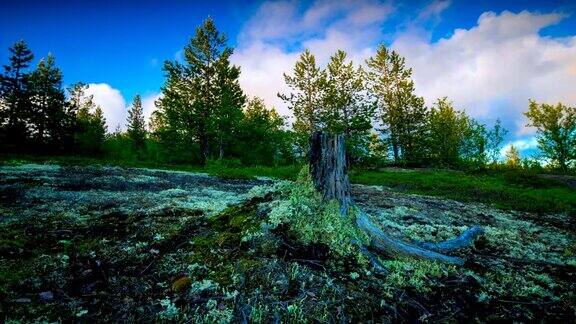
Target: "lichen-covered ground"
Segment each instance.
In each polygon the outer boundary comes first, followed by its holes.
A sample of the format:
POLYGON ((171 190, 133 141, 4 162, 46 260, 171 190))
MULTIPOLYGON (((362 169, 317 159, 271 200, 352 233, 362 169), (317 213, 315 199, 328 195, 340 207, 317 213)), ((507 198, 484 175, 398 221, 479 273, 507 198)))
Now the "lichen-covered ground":
POLYGON ((387 273, 375 273, 368 263, 354 257, 345 257, 321 243, 304 244, 295 237, 287 224, 270 227, 268 218, 278 198, 278 193, 267 193, 272 187, 272 181, 224 180, 200 174, 154 170, 101 167, 61 167, 53 165, 0 166, 0 321, 87 321, 267 322, 274 321, 290 322, 485 321, 574 321, 576 316, 576 247, 575 220, 566 214, 542 215, 497 210, 486 206, 394 192, 380 187, 354 186, 355 200, 388 232, 407 239, 437 241, 450 238, 472 225, 482 225, 487 231, 470 250, 459 252, 468 262, 461 268, 429 262, 382 257, 387 273))

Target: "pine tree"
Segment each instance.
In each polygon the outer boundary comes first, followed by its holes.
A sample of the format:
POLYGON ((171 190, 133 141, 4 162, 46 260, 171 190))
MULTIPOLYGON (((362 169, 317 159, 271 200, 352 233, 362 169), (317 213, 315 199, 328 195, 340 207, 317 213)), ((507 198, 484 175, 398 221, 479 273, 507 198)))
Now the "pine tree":
POLYGON ((31 103, 31 114, 29 120, 32 127, 36 145, 41 146, 48 145, 52 148, 61 148, 66 141, 65 137, 73 135, 67 133, 69 122, 73 116, 68 116, 66 108, 64 91, 62 87, 62 73, 55 65, 55 61, 53 56, 49 54, 46 59, 41 59, 38 64, 37 68, 30 75, 30 87, 29 92, 31 103))
POLYGON ((354 69, 352 61, 346 62, 346 52, 338 50, 330 59, 327 69, 327 76, 325 80, 323 103, 320 118, 320 124, 325 126, 328 131, 332 133, 343 133, 345 137, 349 162, 358 159, 360 143, 365 142, 368 138, 368 132, 372 127, 371 121, 374 117, 375 110, 375 106, 367 102, 363 93, 365 87, 362 69, 354 69))
POLYGON ((212 129, 213 129, 217 140, 218 154, 219 159, 224 158, 225 149, 226 145, 233 145, 233 140, 237 137, 239 130, 239 126, 242 120, 243 116, 242 108, 246 100, 246 98, 240 86, 239 82, 240 68, 230 64, 228 57, 224 57, 218 62, 217 71, 217 80, 216 84, 217 98, 218 102, 214 114, 212 129))
POLYGON ((501 121, 498 119, 491 130, 488 131, 487 136, 487 153, 489 160, 493 163, 497 163, 498 159, 499 159, 500 151, 504 138, 508 132, 507 130, 503 128, 501 121))
POLYGON ((226 140, 225 131, 222 126, 226 124, 222 119, 215 120, 218 113, 230 109, 241 109, 239 97, 240 88, 236 86, 240 68, 230 66, 229 58, 232 53, 232 49, 226 45, 226 36, 217 30, 212 19, 208 18, 201 27, 196 29, 196 34, 184 48, 184 54, 185 62, 182 64, 176 61, 167 61, 163 67, 168 77, 162 89, 163 97, 156 102, 160 110, 156 117, 164 120, 157 125, 163 125, 166 129, 156 131, 172 141, 176 141, 181 144, 193 142, 199 143, 200 149, 200 164, 205 165, 210 153, 210 137, 221 135, 222 141, 226 140))
POLYGON ((543 104, 530 100, 529 105, 529 109, 525 114, 529 119, 529 123, 527 126, 537 127, 538 141, 539 148, 544 156, 549 159, 555 164, 564 172, 576 161, 576 108, 567 106, 561 103, 555 105, 543 104))
POLYGON ((506 160, 505 161, 506 165, 511 168, 517 168, 520 166, 521 162, 520 156, 518 151, 514 145, 510 145, 510 146, 506 152, 505 155, 506 160))
POLYGON ((106 128, 107 130, 106 121, 103 112, 100 106, 97 106, 93 115, 92 114, 91 127, 90 131, 93 135, 94 142, 97 152, 100 152, 106 138, 106 128))
POLYGON ((378 134, 379 133, 372 131, 369 136, 369 161, 368 161, 371 166, 382 166, 387 162, 388 156, 389 151, 385 141, 382 140, 378 134))
POLYGON ((414 83, 411 79, 412 70, 405 67, 405 59, 394 51, 390 51, 382 44, 374 56, 366 61, 368 69, 367 78, 369 92, 374 96, 383 128, 382 132, 389 141, 393 151, 395 161, 417 162, 424 157, 425 146, 424 141, 425 122, 427 114, 423 98, 416 96, 414 83))
POLYGON ((138 154, 142 154, 145 148, 145 141, 146 135, 145 122, 143 112, 142 104, 140 95, 136 95, 133 100, 132 105, 128 111, 127 124, 127 131, 128 137, 132 144, 134 151, 138 154))
POLYGON ((88 87, 86 84, 78 83, 68 89, 68 105, 70 110, 75 112, 75 129, 74 141, 75 145, 80 152, 86 154, 96 154, 101 153, 106 133, 106 122, 101 108, 94 103, 92 95, 86 95, 85 91, 88 87))
POLYGON ((320 123, 326 78, 326 73, 316 65, 316 61, 314 56, 307 48, 300 56, 294 67, 293 75, 284 74, 284 78, 287 85, 293 92, 286 94, 277 94, 280 98, 289 104, 289 108, 293 111, 295 119, 292 127, 297 135, 297 144, 302 155, 306 155, 308 152, 309 139, 312 132, 323 127, 320 123))
POLYGON ((463 144, 468 121, 467 116, 462 112, 456 110, 448 99, 445 97, 437 100, 430 112, 428 120, 429 130, 428 142, 429 158, 436 164, 446 166, 455 166, 460 158, 460 154, 463 144))
POLYGON ((268 109, 261 98, 255 97, 247 102, 244 113, 244 117, 239 135, 242 161, 247 164, 271 165, 280 161, 286 148, 286 137, 283 128, 285 122, 283 118, 279 116, 274 108, 268 109))
POLYGON ((2 105, 0 108, 0 124, 2 136, 8 145, 13 146, 20 144, 27 138, 28 133, 27 124, 27 120, 30 116, 30 102, 28 96, 28 75, 27 70, 33 58, 33 54, 24 41, 20 40, 9 49, 10 53, 10 64, 3 66, 4 72, 0 77, 0 94, 2 105))

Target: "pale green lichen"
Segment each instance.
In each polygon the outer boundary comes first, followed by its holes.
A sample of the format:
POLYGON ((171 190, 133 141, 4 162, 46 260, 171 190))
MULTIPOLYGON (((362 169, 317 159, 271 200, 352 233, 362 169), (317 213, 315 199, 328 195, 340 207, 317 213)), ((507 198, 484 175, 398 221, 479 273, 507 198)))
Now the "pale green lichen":
POLYGON ((175 304, 167 297, 166 298, 159 301, 160 305, 164 308, 158 313, 158 318, 161 320, 175 320, 179 313, 179 311, 175 304))
POLYGON ((449 265, 442 264, 437 262, 424 260, 382 260, 382 266, 389 272, 385 279, 390 288, 410 288, 420 293, 428 292, 432 289, 431 280, 456 273, 457 269, 456 267, 449 265))
POLYGON ((282 183, 275 188, 280 192, 281 198, 274 201, 270 204, 271 210, 269 214, 268 223, 272 229, 282 224, 288 224, 299 240, 305 244, 316 243, 327 244, 335 254, 343 255, 357 252, 354 242, 365 242, 366 236, 355 226, 355 214, 352 210, 348 215, 342 215, 339 204, 335 201, 325 202, 313 186, 307 167, 300 174, 298 180, 292 183, 282 183))

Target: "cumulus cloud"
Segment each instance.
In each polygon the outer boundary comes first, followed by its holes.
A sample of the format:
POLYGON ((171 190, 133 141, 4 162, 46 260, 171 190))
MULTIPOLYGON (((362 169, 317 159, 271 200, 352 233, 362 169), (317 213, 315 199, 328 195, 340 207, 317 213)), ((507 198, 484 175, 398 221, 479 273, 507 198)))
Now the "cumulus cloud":
MULTIPOLYGON (((560 13, 539 13, 524 11, 517 13, 505 11, 501 13, 485 12, 478 19, 476 25, 468 29, 455 29, 451 36, 432 41, 430 32, 441 20, 441 15, 450 5, 452 1, 436 0, 428 3, 403 25, 404 29, 393 36, 390 46, 406 57, 408 65, 413 68, 417 92, 431 105, 437 98, 448 96, 460 108, 484 122, 490 123, 499 117, 510 131, 510 136, 523 138, 534 134, 534 129, 525 127, 526 121, 522 113, 527 107, 528 99, 553 103, 561 101, 569 105, 576 105, 576 58, 576 36, 564 37, 541 36, 540 32, 543 28, 560 23, 566 16, 560 13)), ((276 92, 287 92, 283 77, 284 72, 290 73, 299 54, 305 48, 312 50, 320 64, 324 64, 336 49, 345 49, 353 61, 359 64, 373 54, 377 45, 390 35, 382 32, 388 17, 396 13, 392 3, 366 0, 358 1, 326 1, 318 0, 308 5, 293 1, 264 2, 239 33, 239 45, 231 60, 242 67, 241 84, 248 95, 262 97, 268 105, 274 105, 283 115, 291 115, 285 104, 276 96, 276 92)))
POLYGON ((266 104, 276 107, 283 116, 290 114, 285 105, 277 96, 277 91, 284 92, 288 90, 284 82, 283 73, 291 70, 298 56, 298 53, 287 53, 276 47, 262 42, 256 42, 249 46, 235 53, 233 58, 233 62, 240 65, 242 70, 239 81, 244 91, 250 96, 257 96, 262 98, 266 104))
POLYGON ((104 115, 109 132, 113 131, 118 127, 123 128, 126 120, 126 102, 120 91, 105 83, 90 83, 85 94, 93 96, 95 104, 101 107, 104 115))
POLYGON ((160 93, 154 93, 156 94, 151 94, 143 97, 142 100, 143 113, 146 123, 147 124, 153 112, 157 109, 155 103, 157 99, 161 98, 162 94, 160 93))
MULTIPOLYGON (((112 132, 117 129, 124 130, 126 129, 126 124, 127 112, 130 107, 119 90, 112 87, 105 83, 90 83, 86 91, 86 95, 92 95, 96 105, 100 106, 103 112, 108 130, 108 132, 112 132)), ((144 117, 146 121, 148 121, 152 113, 156 108, 154 101, 160 97, 160 93, 153 93, 142 98, 142 104, 144 117)))
POLYGON ((241 66, 242 70, 240 84, 248 95, 262 97, 267 104, 275 107, 284 115, 291 114, 284 103, 275 95, 279 92, 288 92, 282 73, 291 73, 295 62, 303 49, 308 48, 315 54, 319 64, 325 64, 331 55, 339 48, 348 52, 350 58, 356 62, 362 61, 373 53, 374 45, 382 35, 380 25, 395 10, 391 4, 368 0, 359 1, 317 1, 305 7, 294 1, 264 2, 251 19, 246 23, 239 36, 239 45, 232 58, 232 62, 241 66))
POLYGON ((500 151, 500 158, 505 159, 507 151, 509 150, 511 146, 514 146, 522 155, 526 156, 528 152, 536 150, 538 146, 537 138, 533 136, 533 137, 526 138, 520 139, 510 142, 502 147, 500 151))
POLYGON ((456 29, 451 37, 432 42, 420 33, 409 30, 399 35, 391 46, 406 57, 408 64, 414 68, 414 77, 417 90, 429 103, 442 96, 449 96, 458 107, 466 109, 471 115, 486 120, 503 119, 516 136, 531 134, 533 130, 524 127, 525 121, 521 112, 525 111, 530 98, 544 102, 556 102, 561 101, 570 105, 576 104, 576 93, 573 86, 576 82, 576 37, 557 38, 541 36, 538 32, 548 26, 559 23, 565 16, 557 13, 543 14, 527 12, 513 13, 506 11, 500 14, 486 12, 479 17, 477 25, 469 29, 456 29))

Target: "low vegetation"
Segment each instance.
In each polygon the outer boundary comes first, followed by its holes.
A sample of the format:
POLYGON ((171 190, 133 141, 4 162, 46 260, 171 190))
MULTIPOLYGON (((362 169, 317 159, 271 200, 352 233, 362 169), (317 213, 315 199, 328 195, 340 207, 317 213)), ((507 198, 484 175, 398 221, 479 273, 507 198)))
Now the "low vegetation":
MULTIPOLYGON (((519 169, 468 171, 458 171, 452 170, 383 168, 377 170, 353 169, 350 173, 351 183, 384 186, 396 191, 442 197, 464 202, 481 202, 505 210, 518 210, 539 213, 556 213, 563 212, 576 216, 576 177, 567 175, 554 175, 519 169)), ((295 180, 302 169, 302 165, 293 165, 272 167, 266 166, 241 166, 234 163, 218 162, 210 162, 203 168, 193 165, 169 165, 138 161, 125 161, 93 159, 80 157, 50 157, 23 155, 17 156, 11 155, 0 160, 0 165, 18 165, 32 162, 39 163, 55 163, 66 166, 112 165, 133 168, 148 168, 162 170, 173 170, 204 173, 226 179, 252 179, 265 178, 287 180, 295 180)))
MULTIPOLYGON (((465 202, 481 202, 506 210, 516 210, 545 213, 550 212, 564 212, 576 216, 576 191, 573 184, 568 184, 560 178, 551 178, 539 174, 527 172, 520 170, 467 172, 447 170, 420 170, 398 169, 388 169, 376 171, 357 171, 351 173, 351 182, 372 185, 381 185, 397 190, 412 193, 437 196, 465 202)), ((565 179, 572 179, 569 175, 565 179)))
POLYGON ((473 223, 483 226, 487 232, 464 256, 470 256, 462 268, 432 262, 384 258, 380 260, 389 273, 377 274, 346 239, 357 237, 345 221, 332 222, 330 205, 318 204, 306 176, 295 182, 262 180, 229 180, 188 172, 92 166, 23 165, 1 165, 0 194, 2 198, 0 228, 1 320, 8 322, 18 320, 54 321, 133 320, 229 322, 234 321, 268 322, 278 320, 289 322, 332 321, 466 320, 473 312, 478 320, 553 321, 570 319, 575 311, 576 238, 571 219, 567 214, 540 215, 526 212, 508 212, 480 204, 459 202, 393 191, 381 186, 353 185, 357 204, 372 215, 373 221, 397 236, 417 240, 440 241, 458 234, 473 223), (317 223, 304 222, 306 216, 320 211, 324 216, 316 218, 317 223))

